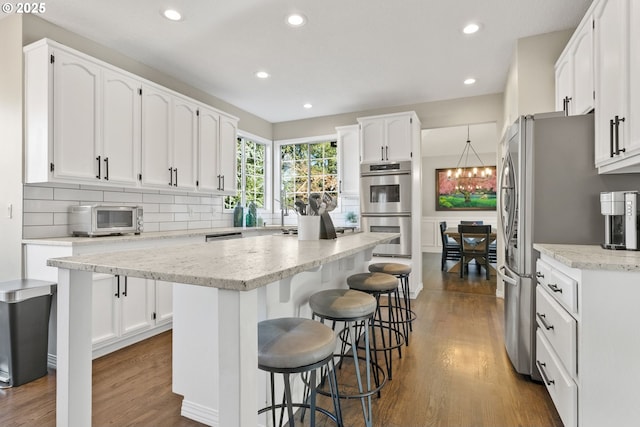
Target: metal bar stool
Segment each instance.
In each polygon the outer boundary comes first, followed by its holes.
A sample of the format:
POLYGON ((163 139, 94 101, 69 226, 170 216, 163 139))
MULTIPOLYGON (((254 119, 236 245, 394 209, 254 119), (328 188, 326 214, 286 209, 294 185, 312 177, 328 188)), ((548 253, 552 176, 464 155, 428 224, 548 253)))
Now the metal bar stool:
POLYGON ((392 353, 394 349, 398 349, 399 357, 402 357, 401 349, 405 342, 405 338, 401 330, 403 323, 401 319, 401 313, 402 309, 399 305, 398 282, 395 276, 384 273, 360 273, 347 277, 347 283, 350 289, 362 291, 370 294, 374 296, 377 302, 376 311, 374 316, 372 329, 375 334, 375 327, 379 329, 382 339, 382 347, 375 346, 372 350, 383 352, 384 356, 388 379, 392 380, 392 353), (388 319, 383 319, 380 301, 381 295, 386 295, 388 300, 388 319), (385 339, 385 329, 387 333, 387 339, 385 339))
POLYGON ((404 305, 403 309, 404 319, 403 331, 405 334, 405 340, 407 347, 409 344, 409 332, 413 332, 412 325, 417 318, 416 313, 412 310, 411 305, 409 282, 409 276, 411 272, 411 266, 399 263, 375 263, 369 265, 369 272, 380 272, 390 274, 398 278, 402 290, 402 294, 404 305))
POLYGON ((311 418, 310 425, 315 426, 316 411, 323 413, 336 423, 338 427, 343 427, 333 356, 337 341, 333 330, 327 326, 313 320, 301 318, 278 318, 258 322, 258 368, 270 373, 271 395, 271 405, 259 410, 259 414, 272 411, 272 426, 276 425, 276 409, 280 409, 280 426, 282 426, 285 407, 288 414, 288 426, 295 427, 293 407, 310 409, 311 418), (328 367, 328 374, 334 410, 333 414, 327 410, 316 406, 316 368, 328 367), (290 374, 303 373, 310 372, 310 403, 293 403, 291 389, 290 374), (275 373, 283 374, 284 382, 284 399, 282 404, 275 404, 275 373))
MULTIPOLYGON (((358 393, 349 395, 344 393, 338 394, 341 399, 360 398, 366 427, 372 427, 372 412, 371 395, 375 393, 380 389, 382 385, 372 388, 371 381, 371 371, 372 363, 370 353, 370 340, 369 329, 377 307, 377 301, 373 296, 364 292, 348 289, 331 289, 314 293, 309 300, 313 318, 319 318, 322 323, 326 320, 332 321, 335 328, 335 322, 343 322, 348 335, 347 340, 351 344, 351 348, 358 388, 358 393), (359 335, 357 329, 361 329, 364 338, 366 389, 362 382, 357 344, 359 335)), ((341 361, 346 351, 342 351, 339 355, 341 361)), ((374 369, 378 369, 376 363, 374 369)))

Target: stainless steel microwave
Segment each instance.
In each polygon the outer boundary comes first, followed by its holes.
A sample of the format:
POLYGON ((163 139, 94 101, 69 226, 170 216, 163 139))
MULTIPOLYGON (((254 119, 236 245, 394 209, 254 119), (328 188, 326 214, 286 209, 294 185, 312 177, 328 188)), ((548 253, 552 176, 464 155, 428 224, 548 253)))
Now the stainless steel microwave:
POLYGON ((72 206, 70 210, 69 225, 71 234, 75 236, 87 236, 92 237, 132 233, 139 234, 143 231, 143 207, 132 206, 82 205, 84 206, 72 206))

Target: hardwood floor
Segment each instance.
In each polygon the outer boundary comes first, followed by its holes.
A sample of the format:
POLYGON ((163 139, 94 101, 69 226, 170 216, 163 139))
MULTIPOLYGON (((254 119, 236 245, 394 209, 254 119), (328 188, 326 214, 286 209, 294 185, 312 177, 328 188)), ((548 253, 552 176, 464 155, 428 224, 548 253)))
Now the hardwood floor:
MULTIPOLYGON (((457 274, 440 272, 440 254, 424 254, 423 262, 424 288, 412 305, 418 316, 409 346, 404 348, 402 358, 394 357, 394 378, 383 387, 381 398, 374 398, 374 425, 382 427, 482 426, 561 427, 562 423, 543 385, 530 381, 513 370, 504 349, 503 340, 503 301, 495 297, 495 275, 488 281, 472 265, 470 276, 460 280, 457 274)), ((202 425, 178 415, 181 398, 171 392, 171 331, 93 361, 93 426, 198 426, 202 425)), ((6 427, 29 426, 46 427, 55 425, 55 370, 47 376, 14 389, 0 390, 0 425, 6 427)), ((342 403, 346 426, 364 426, 359 400, 349 400, 342 403)))

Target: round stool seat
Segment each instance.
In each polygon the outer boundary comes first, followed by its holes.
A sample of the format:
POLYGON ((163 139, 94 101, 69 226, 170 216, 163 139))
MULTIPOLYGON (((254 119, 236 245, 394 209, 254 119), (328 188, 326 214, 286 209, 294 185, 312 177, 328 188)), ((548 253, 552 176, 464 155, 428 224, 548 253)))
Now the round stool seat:
POLYGON ((331 328, 313 320, 301 318, 278 318, 258 322, 258 363, 260 368, 290 369, 315 364, 333 355, 336 345, 336 338, 331 328))
POLYGON ((375 298, 369 294, 360 291, 348 289, 331 289, 318 292, 312 295, 309 300, 310 307, 314 313, 322 317, 334 319, 358 319, 370 316, 375 312, 377 304, 375 298))
POLYGON ((397 263, 375 263, 369 265, 369 272, 378 272, 385 273, 393 275, 406 275, 411 273, 411 266, 405 264, 397 263))
POLYGON ((394 290, 398 285, 397 278, 392 275, 384 273, 359 273, 349 276, 347 280, 348 285, 351 289, 368 292, 384 292, 394 290))

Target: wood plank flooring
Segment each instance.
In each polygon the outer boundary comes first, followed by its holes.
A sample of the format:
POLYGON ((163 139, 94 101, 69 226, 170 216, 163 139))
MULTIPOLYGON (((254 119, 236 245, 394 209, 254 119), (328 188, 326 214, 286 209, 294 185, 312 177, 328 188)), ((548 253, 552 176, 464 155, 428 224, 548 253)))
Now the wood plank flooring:
MULTIPOLYGON (((374 399, 374 425, 382 427, 425 427, 429 426, 474 427, 486 426, 558 427, 563 426, 543 385, 532 382, 513 371, 503 346, 503 301, 495 298, 495 276, 488 281, 472 265, 470 276, 460 280, 457 274, 440 272, 440 254, 423 254, 424 289, 413 303, 418 318, 408 347, 404 348, 403 357, 394 356, 394 378, 383 387, 381 398, 374 399)), ((202 425, 179 415, 181 398, 171 392, 171 331, 93 361, 93 426, 122 426, 177 427, 202 425)), ((30 426, 41 427, 55 426, 55 370, 47 376, 13 389, 0 390, 0 427, 30 426)), ((364 426, 359 400, 342 401, 346 426, 364 426)))

